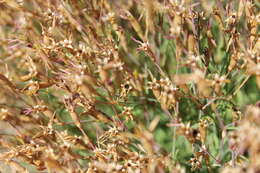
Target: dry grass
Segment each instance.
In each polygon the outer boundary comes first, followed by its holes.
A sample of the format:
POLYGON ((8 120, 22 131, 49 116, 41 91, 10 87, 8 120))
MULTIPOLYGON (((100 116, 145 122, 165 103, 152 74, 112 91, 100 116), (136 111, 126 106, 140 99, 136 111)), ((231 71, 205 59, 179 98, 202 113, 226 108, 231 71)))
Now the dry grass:
POLYGON ((0 0, 0 150, 0 172, 25 172, 74 173, 111 172, 148 173, 221 172, 225 173, 236 172, 258 173, 260 169, 260 91, 260 40, 259 36, 260 4, 259 0, 115 0, 0 0))

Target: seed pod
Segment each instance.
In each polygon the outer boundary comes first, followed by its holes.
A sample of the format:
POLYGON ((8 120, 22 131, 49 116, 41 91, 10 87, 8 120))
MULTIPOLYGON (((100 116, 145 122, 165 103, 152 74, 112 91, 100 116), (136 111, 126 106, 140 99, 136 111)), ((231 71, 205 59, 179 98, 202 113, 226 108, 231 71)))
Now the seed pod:
POLYGON ((27 95, 31 96, 36 94, 40 88, 38 81, 30 81, 29 84, 26 85, 26 87, 24 87, 22 91, 26 93, 27 95))

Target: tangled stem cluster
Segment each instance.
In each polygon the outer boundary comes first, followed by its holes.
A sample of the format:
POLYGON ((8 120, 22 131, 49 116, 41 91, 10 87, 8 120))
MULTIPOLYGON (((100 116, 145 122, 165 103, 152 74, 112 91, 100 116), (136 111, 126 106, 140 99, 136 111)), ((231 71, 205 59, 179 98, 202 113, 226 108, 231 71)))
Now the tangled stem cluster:
POLYGON ((243 173, 258 173, 260 169, 260 91, 260 40, 259 36, 260 4, 259 0, 119 0, 0 0, 0 172, 38 173, 42 172, 57 173, 109 173, 113 172, 124 173, 181 173, 195 171, 204 172, 243 173))

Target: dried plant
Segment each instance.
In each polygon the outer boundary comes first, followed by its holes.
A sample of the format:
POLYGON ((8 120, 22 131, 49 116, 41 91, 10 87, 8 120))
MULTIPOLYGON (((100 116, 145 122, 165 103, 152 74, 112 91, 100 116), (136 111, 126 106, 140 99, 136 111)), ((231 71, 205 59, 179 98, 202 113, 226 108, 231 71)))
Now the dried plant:
POLYGON ((0 161, 0 172, 20 172, 35 173, 39 172, 60 173, 128 172, 133 173, 180 173, 196 171, 201 172, 243 172, 256 173, 260 171, 260 116, 260 40, 259 36, 260 12, 260 0, 129 0, 125 1, 101 0, 0 0, 0 161))

